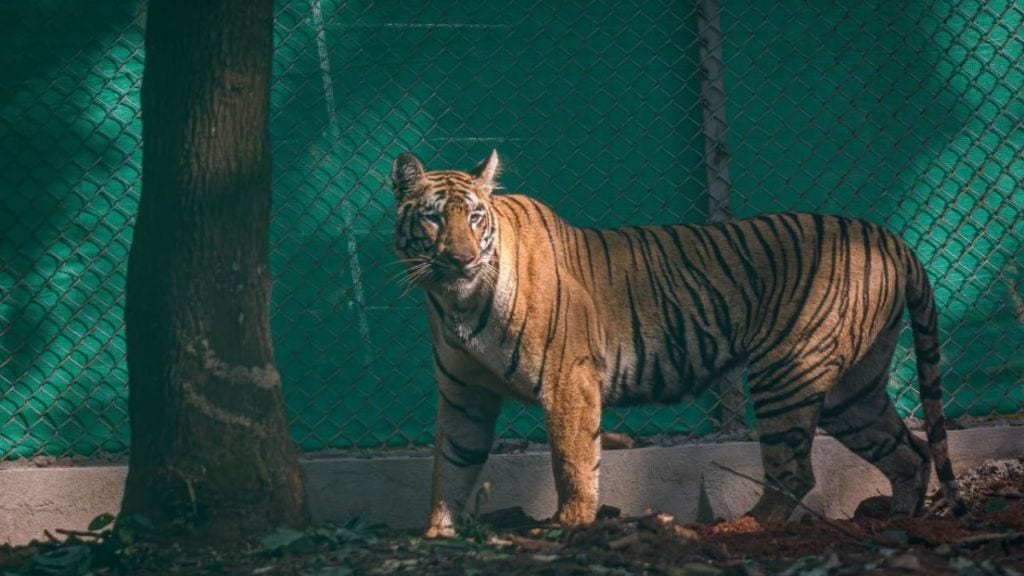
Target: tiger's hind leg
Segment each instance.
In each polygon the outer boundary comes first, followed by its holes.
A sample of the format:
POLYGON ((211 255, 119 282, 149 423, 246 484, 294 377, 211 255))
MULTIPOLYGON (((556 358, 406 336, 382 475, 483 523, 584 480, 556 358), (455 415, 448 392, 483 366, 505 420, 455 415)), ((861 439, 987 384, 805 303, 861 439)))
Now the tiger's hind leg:
POLYGON ((863 359, 846 371, 837 386, 827 394, 820 424, 822 428, 852 451, 877 468, 891 481, 893 494, 891 506, 893 514, 898 516, 919 515, 922 510, 931 468, 931 461, 926 443, 909 432, 893 406, 886 389, 899 329, 898 322, 882 335, 863 359))
POLYGON ((814 486, 815 481, 811 461, 811 449, 823 399, 822 390, 827 390, 837 376, 834 368, 825 363, 809 364, 784 356, 771 356, 751 363, 749 375, 751 395, 760 433, 759 439, 764 470, 764 493, 749 514, 763 524, 784 523, 802 499, 814 486))

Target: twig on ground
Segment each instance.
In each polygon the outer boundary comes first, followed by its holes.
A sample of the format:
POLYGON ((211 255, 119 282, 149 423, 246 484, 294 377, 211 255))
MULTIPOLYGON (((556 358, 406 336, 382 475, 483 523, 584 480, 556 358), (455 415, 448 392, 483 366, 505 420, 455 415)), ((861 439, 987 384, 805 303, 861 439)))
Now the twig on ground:
POLYGON ((58 528, 54 530, 59 534, 67 536, 84 537, 99 539, 103 537, 103 533, 88 531, 58 528))
POLYGON ((999 541, 1020 539, 1024 539, 1024 532, 1012 532, 1010 533, 992 533, 973 535, 956 540, 951 544, 959 546, 969 546, 999 541))
POLYGON ((542 540, 537 540, 523 537, 512 534, 507 536, 503 539, 523 549, 530 551, 548 551, 560 549, 564 546, 561 543, 542 540))

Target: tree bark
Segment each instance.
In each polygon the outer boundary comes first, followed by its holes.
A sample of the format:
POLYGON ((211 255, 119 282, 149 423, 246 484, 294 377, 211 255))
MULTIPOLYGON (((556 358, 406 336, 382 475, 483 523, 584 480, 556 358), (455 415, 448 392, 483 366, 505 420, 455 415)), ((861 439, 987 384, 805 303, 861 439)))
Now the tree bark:
POLYGON ((126 316, 131 442, 130 464, 121 516, 142 515, 161 532, 175 526, 202 541, 232 542, 280 525, 300 527, 308 522, 301 477, 284 414, 280 379, 275 366, 269 320, 270 281, 268 263, 271 172, 269 133, 269 101, 272 55, 273 0, 151 0, 148 6, 145 68, 142 91, 144 159, 142 191, 128 266, 126 316))

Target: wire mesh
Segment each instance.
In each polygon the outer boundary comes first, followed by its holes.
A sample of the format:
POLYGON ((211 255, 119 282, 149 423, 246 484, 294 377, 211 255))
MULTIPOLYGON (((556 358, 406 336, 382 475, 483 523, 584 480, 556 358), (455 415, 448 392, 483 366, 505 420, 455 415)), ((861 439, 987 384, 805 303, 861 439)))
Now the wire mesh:
MULTIPOLYGON (((277 5, 271 127, 274 167, 271 261, 275 285, 271 322, 294 438, 302 450, 423 445, 432 442, 435 396, 425 310, 419 293, 403 294, 391 245, 393 203, 387 182, 391 161, 400 151, 414 151, 432 168, 471 168, 496 147, 504 160, 503 186, 542 199, 578 226, 706 221, 716 213, 707 191, 723 187, 733 216, 797 209, 841 213, 881 222, 915 246, 935 285, 941 316, 948 414, 982 418, 1024 412, 1024 121, 1024 11, 1011 0, 976 2, 837 3, 638 0, 518 3, 454 0, 432 2, 283 0, 277 5)), ((0 23, 13 48, 0 54, 0 402, 0 459, 126 451, 128 438, 122 307, 126 261, 141 176, 140 84, 143 66, 144 2, 64 3, 51 0, 0 5, 0 23)), ((725 426, 736 407, 710 391, 681 406, 608 410, 604 428, 636 435, 708 434, 725 426)), ((908 333, 903 334, 890 388, 902 415, 918 410, 908 333)), ((510 405, 499 424, 501 437, 544 439, 542 418, 537 410, 510 405)))

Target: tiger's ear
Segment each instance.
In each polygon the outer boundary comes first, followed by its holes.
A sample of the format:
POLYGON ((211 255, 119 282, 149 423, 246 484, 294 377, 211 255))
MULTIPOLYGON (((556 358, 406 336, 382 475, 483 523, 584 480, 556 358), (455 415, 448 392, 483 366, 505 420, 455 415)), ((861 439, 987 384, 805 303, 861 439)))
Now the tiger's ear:
POLYGON ((391 174, 393 191, 397 199, 401 200, 417 191, 425 173, 424 165, 411 153, 402 153, 394 161, 391 174))
POLYGON ((487 160, 478 166, 472 173, 478 181, 478 185, 483 188, 486 194, 488 195, 499 186, 495 180, 500 171, 500 165, 497 151, 493 149, 487 160))

